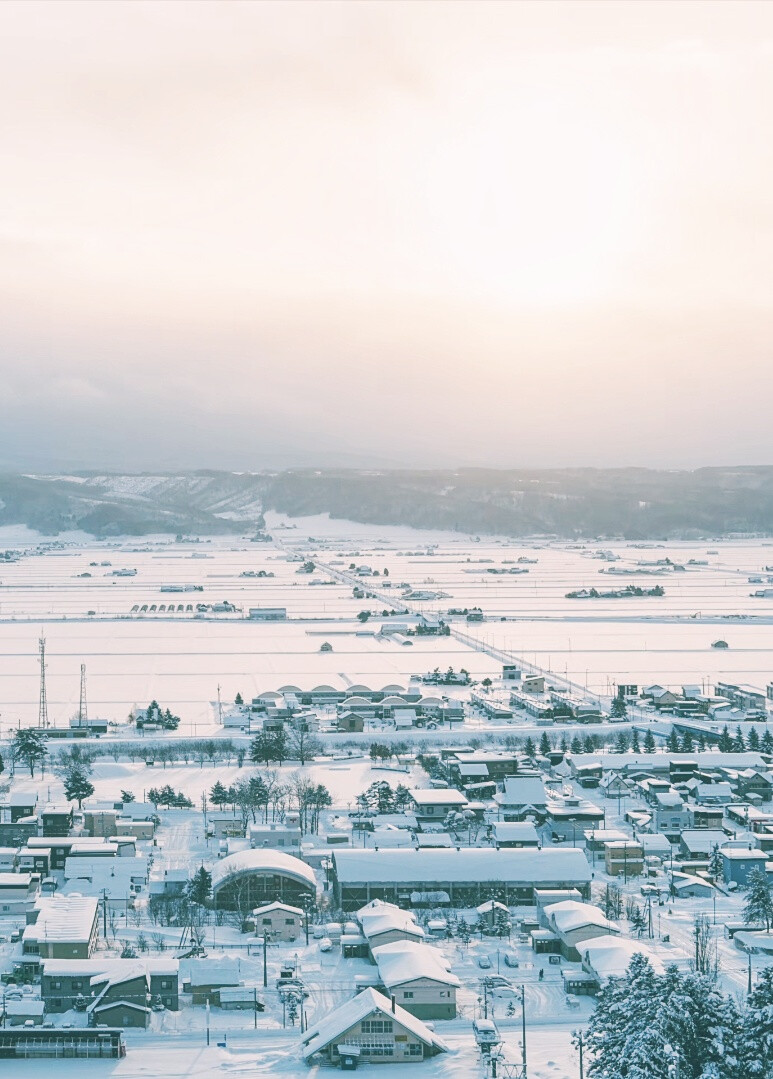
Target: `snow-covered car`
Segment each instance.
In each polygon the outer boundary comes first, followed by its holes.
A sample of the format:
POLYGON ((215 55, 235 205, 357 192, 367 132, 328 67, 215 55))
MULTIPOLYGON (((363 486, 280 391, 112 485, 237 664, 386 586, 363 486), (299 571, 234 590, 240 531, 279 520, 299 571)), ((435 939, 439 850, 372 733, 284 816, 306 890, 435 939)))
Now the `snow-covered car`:
POLYGON ((332 940, 328 937, 323 937, 319 942, 319 947, 320 951, 325 952, 331 951, 332 947, 332 940))
POLYGON ((477 961, 479 968, 484 969, 490 969, 492 964, 489 955, 483 954, 478 957, 477 961))
POLYGON ((509 953, 505 953, 504 957, 504 961, 505 965, 512 968, 516 968, 519 966, 519 962, 517 958, 513 955, 509 953))
POLYGON ((484 979, 485 983, 491 987, 511 987, 511 982, 505 977, 498 975, 491 975, 484 979))

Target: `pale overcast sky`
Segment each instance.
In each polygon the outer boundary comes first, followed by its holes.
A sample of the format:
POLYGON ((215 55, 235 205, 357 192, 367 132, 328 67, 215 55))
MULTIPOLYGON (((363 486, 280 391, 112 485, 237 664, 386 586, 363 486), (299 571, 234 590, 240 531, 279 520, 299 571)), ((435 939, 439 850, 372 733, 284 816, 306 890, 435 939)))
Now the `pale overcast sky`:
POLYGON ((697 466, 702 464, 772 463, 773 328, 773 5, 760 2, 445 3, 31 2, 5 1, 0 18, 0 467, 46 468, 263 467, 296 463, 697 466))

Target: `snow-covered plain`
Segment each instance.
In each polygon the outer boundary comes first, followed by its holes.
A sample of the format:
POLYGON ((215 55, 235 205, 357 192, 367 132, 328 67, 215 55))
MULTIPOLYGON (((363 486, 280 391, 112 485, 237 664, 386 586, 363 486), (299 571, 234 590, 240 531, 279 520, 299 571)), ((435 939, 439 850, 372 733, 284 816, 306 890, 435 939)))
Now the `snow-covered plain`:
MULTIPOLYGON (((764 585, 773 548, 760 542, 677 543, 643 549, 624 544, 606 545, 619 559, 611 563, 594 558, 595 545, 526 542, 360 525, 323 518, 285 519, 270 514, 274 543, 260 544, 231 537, 177 545, 167 537, 84 542, 84 537, 62 537, 67 546, 0 566, 0 729, 36 720, 38 688, 37 640, 42 628, 47 640, 49 714, 53 722, 64 725, 77 708, 80 662, 87 663, 90 714, 123 722, 132 706, 156 698, 182 716, 182 731, 194 735, 213 729, 218 684, 226 703, 239 691, 246 698, 284 684, 405 684, 411 676, 435 667, 463 666, 479 678, 499 672, 496 660, 454 638, 416 638, 409 649, 375 637, 383 602, 354 599, 352 588, 321 569, 302 575, 290 557, 307 557, 340 570, 354 564, 389 570, 389 578, 363 578, 363 587, 390 584, 381 594, 399 604, 401 583, 442 595, 413 605, 426 613, 480 605, 488 620, 462 628, 483 646, 503 649, 598 693, 608 693, 616 682, 711 685, 718 677, 761 685, 772 675, 773 599, 750 597, 764 585), (628 585, 665 587, 665 597, 582 600, 565 599, 566 592, 580 588, 613 589, 628 585), (190 611, 139 614, 142 605, 214 603, 224 600, 236 604, 241 613, 197 620, 190 611), (243 617, 252 606, 286 606, 289 618, 285 623, 255 624, 243 617), (203 592, 161 593, 163 584, 196 584, 203 592), (667 558, 686 567, 684 572, 646 564, 667 558), (364 606, 378 612, 365 627, 355 617, 364 606), (135 577, 110 576, 121 568, 138 570, 135 577), (610 568, 635 570, 632 576, 599 572, 610 568), (710 647, 719 636, 729 642, 726 651, 710 647), (272 573, 274 577, 241 577, 249 571, 272 573), (333 652, 319 652, 323 641, 333 644, 333 652)), ((23 530, 4 530, 7 546, 30 546, 40 538, 23 530)))

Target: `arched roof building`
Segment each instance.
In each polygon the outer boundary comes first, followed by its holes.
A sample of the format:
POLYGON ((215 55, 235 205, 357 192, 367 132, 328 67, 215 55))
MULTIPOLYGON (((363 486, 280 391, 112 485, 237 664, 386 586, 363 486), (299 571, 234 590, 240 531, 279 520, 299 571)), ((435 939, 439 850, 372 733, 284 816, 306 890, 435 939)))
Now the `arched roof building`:
POLYGON ((309 866, 298 858, 282 852, 268 849, 243 850, 224 858, 212 868, 212 886, 213 904, 218 909, 237 910, 245 914, 258 905, 279 900, 298 906, 306 896, 315 897, 317 885, 315 875, 309 866))

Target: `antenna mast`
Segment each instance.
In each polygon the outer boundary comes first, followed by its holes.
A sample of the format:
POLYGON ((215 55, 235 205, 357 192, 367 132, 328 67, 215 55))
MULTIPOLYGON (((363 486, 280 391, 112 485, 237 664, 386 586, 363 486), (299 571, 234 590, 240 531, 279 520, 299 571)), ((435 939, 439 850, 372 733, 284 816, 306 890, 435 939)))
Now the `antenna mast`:
POLYGON ((80 669, 81 673, 80 688, 80 698, 78 718, 78 726, 80 727, 87 723, 88 719, 87 711, 86 688, 86 664, 82 663, 80 669))
POLYGON ((46 684, 45 639, 42 635, 39 639, 40 673, 40 686, 38 726, 41 728, 48 728, 49 724, 48 714, 46 684))

